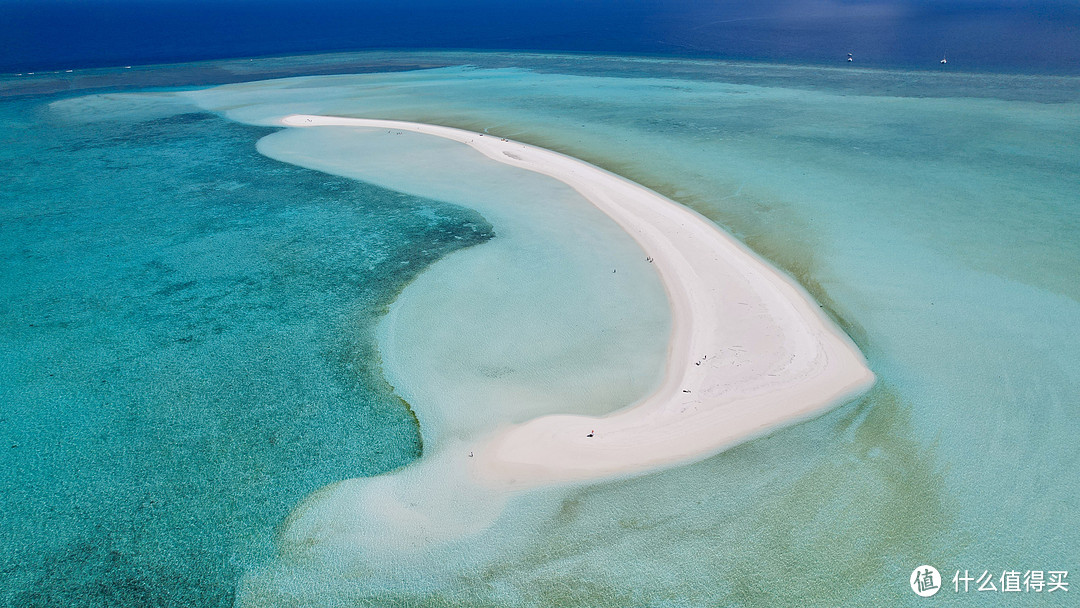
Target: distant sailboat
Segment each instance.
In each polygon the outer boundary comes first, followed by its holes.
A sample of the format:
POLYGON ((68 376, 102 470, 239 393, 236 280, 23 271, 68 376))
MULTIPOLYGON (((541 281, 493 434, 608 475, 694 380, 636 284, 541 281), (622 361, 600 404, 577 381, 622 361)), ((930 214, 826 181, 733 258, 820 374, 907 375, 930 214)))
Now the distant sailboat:
POLYGON ((947 63, 947 59, 946 58, 945 53, 943 53, 943 57, 940 61, 940 64, 945 64, 947 63))
POLYGON ((853 62, 853 58, 852 53, 848 53, 847 61, 849 62, 853 62))

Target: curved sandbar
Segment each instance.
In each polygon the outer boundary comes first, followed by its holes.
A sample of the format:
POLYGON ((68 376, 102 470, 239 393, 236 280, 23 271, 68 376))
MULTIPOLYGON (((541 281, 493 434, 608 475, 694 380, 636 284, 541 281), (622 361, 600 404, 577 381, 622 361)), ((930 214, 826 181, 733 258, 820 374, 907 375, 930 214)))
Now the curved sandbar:
POLYGON ((631 406, 604 417, 549 415, 501 430, 474 447, 468 466, 479 480, 497 485, 526 486, 595 479, 628 474, 700 459, 784 425, 821 413, 869 388, 875 379, 860 352, 797 284, 774 269, 706 218, 637 184, 582 161, 544 149, 487 135, 446 127, 398 121, 303 115, 284 117, 282 124, 293 127, 342 126, 405 130, 461 141, 497 161, 550 176, 568 184, 632 235, 655 266, 665 286, 672 308, 672 334, 664 383, 654 394, 631 406))

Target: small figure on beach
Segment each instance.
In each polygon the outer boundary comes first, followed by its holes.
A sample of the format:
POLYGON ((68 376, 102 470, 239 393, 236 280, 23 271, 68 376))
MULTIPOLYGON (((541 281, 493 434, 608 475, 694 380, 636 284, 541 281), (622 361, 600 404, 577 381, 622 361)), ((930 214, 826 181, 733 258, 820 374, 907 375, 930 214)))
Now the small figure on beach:
POLYGON ((471 450, 468 455, 470 458, 474 457, 474 454, 471 450))
POLYGON ((652 263, 653 262, 653 258, 651 257, 647 257, 646 259, 648 263, 652 263))
POLYGON ((591 430, 590 433, 587 434, 587 437, 591 438, 594 437, 595 430, 591 430))

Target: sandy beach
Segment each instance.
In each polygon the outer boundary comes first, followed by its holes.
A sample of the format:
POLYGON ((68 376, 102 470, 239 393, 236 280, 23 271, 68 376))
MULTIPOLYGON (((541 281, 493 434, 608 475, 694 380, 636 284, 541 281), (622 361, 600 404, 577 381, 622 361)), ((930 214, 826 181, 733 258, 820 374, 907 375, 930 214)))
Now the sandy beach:
POLYGON ((408 122, 292 114, 280 122, 289 127, 345 126, 412 131, 463 142, 494 160, 552 177, 569 185, 616 222, 636 240, 664 283, 672 310, 673 325, 664 380, 657 392, 608 416, 550 415, 505 428, 469 447, 468 466, 477 481, 497 487, 524 487, 616 477, 702 459, 746 440, 826 411, 868 389, 875 380, 860 352, 798 284, 776 270, 706 218, 633 182, 568 156, 494 136, 445 127, 408 122))

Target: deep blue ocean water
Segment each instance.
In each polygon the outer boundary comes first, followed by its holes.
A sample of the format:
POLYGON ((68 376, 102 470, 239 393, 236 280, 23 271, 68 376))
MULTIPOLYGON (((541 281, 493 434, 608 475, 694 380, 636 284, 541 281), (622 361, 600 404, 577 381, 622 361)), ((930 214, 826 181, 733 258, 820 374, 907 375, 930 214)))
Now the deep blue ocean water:
POLYGON ((571 0, 503 2, 489 0, 394 2, 384 0, 303 2, 296 0, 249 1, 107 0, 84 2, 57 0, 0 0, 0 73, 55 70, 362 49, 485 49, 602 52, 762 60, 817 64, 842 64, 851 52, 859 66, 933 68, 946 52, 952 69, 971 71, 1077 73, 1080 69, 1080 4, 1063 0, 986 0, 933 2, 926 0, 851 1, 741 0, 719 3, 690 0, 575 1, 571 0))

